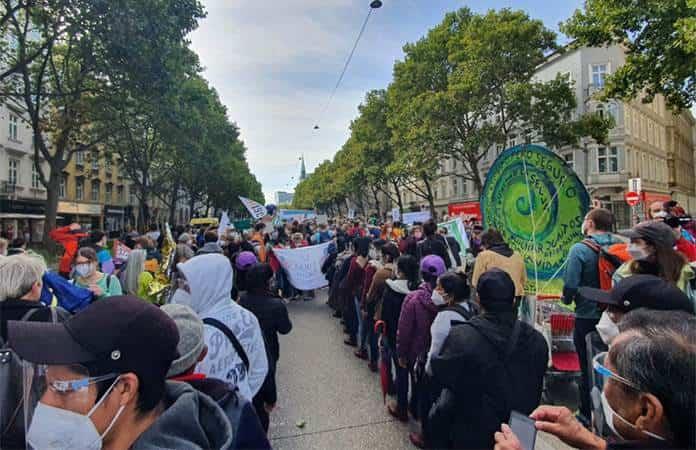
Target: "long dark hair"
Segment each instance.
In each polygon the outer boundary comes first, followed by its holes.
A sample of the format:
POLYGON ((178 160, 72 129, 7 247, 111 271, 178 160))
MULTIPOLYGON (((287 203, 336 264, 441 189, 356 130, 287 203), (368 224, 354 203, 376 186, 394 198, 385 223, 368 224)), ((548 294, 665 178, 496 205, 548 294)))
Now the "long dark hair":
POLYGON ((458 303, 469 299, 470 295, 470 289, 465 275, 458 273, 445 273, 439 279, 439 283, 447 294, 453 297, 455 302, 458 303))
POLYGON ((420 282, 420 270, 418 262, 412 255, 403 255, 397 259, 397 270, 403 274, 406 278, 409 290, 413 291, 419 288, 420 282))
POLYGON ((651 242, 645 241, 655 249, 654 257, 654 261, 634 260, 630 263, 629 270, 634 274, 650 274, 655 275, 669 282, 676 284, 680 280, 683 267, 687 262, 686 258, 680 253, 671 248, 659 246, 654 246, 651 242))

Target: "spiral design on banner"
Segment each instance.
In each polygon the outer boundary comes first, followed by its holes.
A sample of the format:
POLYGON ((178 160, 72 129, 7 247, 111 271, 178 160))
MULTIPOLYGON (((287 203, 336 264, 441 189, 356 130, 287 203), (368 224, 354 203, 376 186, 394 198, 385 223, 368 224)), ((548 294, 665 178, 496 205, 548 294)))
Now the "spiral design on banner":
POLYGON ((529 282, 526 291, 535 293, 558 294, 562 288, 563 264, 572 245, 582 240, 581 225, 590 205, 589 196, 584 186, 575 173, 561 158, 546 148, 535 145, 523 145, 508 149, 500 155, 488 173, 481 198, 481 203, 485 227, 494 228, 501 232, 506 242, 525 259, 529 282))

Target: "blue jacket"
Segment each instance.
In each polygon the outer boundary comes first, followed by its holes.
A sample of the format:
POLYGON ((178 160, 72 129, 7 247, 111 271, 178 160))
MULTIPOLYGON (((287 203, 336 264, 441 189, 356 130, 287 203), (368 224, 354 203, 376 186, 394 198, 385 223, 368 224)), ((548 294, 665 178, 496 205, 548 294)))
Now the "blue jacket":
MULTIPOLYGON (((569 252, 564 278, 563 300, 565 304, 569 304, 575 301, 575 312, 577 318, 592 319, 599 319, 601 314, 597 307, 595 302, 584 300, 576 297, 579 287, 586 287, 599 288, 598 255, 590 248, 581 242, 574 245, 569 252)), ((606 246, 622 242, 619 238, 609 233, 603 233, 589 236, 601 246, 606 246)))

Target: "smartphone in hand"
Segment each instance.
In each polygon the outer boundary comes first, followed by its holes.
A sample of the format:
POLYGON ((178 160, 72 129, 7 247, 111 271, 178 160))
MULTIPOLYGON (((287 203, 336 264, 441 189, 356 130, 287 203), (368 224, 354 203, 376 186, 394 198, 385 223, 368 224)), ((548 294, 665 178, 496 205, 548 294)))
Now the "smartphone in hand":
POLYGON ((511 413, 509 425, 513 432, 517 437, 521 444, 524 450, 534 450, 537 432, 535 425, 535 421, 527 416, 513 410, 511 413))

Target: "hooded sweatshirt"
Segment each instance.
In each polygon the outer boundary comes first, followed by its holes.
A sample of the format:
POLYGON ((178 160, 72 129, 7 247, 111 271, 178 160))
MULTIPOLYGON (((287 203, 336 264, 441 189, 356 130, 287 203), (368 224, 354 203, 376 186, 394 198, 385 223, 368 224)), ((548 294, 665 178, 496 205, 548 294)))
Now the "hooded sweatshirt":
POLYGON ((234 438, 232 427, 225 413, 215 401, 206 395, 201 393, 186 383, 168 381, 166 385, 165 400, 168 407, 157 419, 135 442, 131 447, 132 450, 189 449, 229 449, 233 447, 234 438))
POLYGON ((187 305, 195 311, 201 319, 212 318, 224 323, 233 333, 244 349, 249 359, 250 365, 248 373, 243 361, 223 332, 209 325, 205 325, 205 341, 208 348, 208 356, 196 367, 196 372, 203 373, 210 377, 228 381, 239 387, 240 393, 247 398, 253 398, 260 389, 268 371, 268 364, 262 330, 255 315, 239 305, 230 298, 233 284, 232 268, 228 259, 219 253, 198 256, 177 266, 179 271, 186 279, 190 288, 190 295, 182 289, 178 289, 172 299, 172 303, 187 305))
POLYGON ((527 276, 525 263, 523 258, 519 254, 514 252, 507 244, 499 244, 481 252, 477 255, 472 278, 472 285, 476 286, 481 275, 491 269, 496 268, 503 270, 509 274, 515 285, 515 295, 520 296, 524 295, 524 287, 527 281, 527 276))
POLYGON ((419 356, 425 355, 428 350, 430 343, 430 328, 434 319, 437 314, 437 306, 432 302, 431 298, 433 290, 429 283, 423 281, 419 289, 407 295, 401 309, 397 334, 397 353, 400 358, 405 358, 411 365, 416 362, 419 356))
POLYGON ((386 280, 386 285, 382 299, 382 307, 380 319, 385 321, 387 341, 392 350, 396 348, 397 336, 397 330, 403 302, 406 296, 412 292, 408 287, 408 281, 403 279, 386 280))

